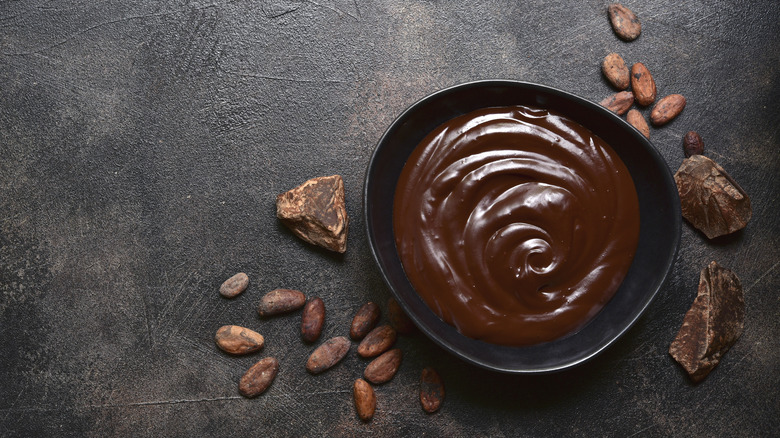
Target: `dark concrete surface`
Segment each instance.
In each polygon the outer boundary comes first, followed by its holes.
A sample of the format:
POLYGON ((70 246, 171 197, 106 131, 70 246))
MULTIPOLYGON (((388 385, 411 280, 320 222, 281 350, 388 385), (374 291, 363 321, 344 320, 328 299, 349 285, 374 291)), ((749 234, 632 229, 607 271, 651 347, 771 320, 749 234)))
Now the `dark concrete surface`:
POLYGON ((780 169, 780 5, 774 1, 701 0, 625 0, 643 21, 643 36, 631 43, 620 42, 608 24, 605 1, 369 1, 331 0, 81 1, 3 0, 0 4, 0 435, 5 436, 534 436, 772 436, 780 429, 780 279, 778 177, 780 169), (691 128, 702 133, 708 154, 730 172, 752 197, 754 217, 744 231, 712 242, 684 223, 682 244, 670 279, 642 319, 615 345, 593 361, 569 372, 535 377, 494 374, 460 362, 418 334, 398 341, 406 356, 397 377, 377 388, 378 410, 372 423, 361 424, 352 406, 351 386, 367 363, 352 353, 338 367, 315 377, 303 368, 312 347, 299 340, 299 313, 261 321, 254 311, 260 296, 276 287, 296 288, 323 298, 328 312, 323 338, 346 334, 353 313, 368 299, 384 305, 389 296, 370 255, 361 214, 361 192, 367 161, 382 132, 403 109, 434 90, 474 79, 505 78, 543 83, 598 101, 612 92, 600 72, 600 62, 609 51, 618 51, 629 64, 641 61, 653 72, 661 95, 681 92, 689 101, 682 115, 666 127, 652 130, 652 140, 674 171, 683 159, 681 137, 691 128), (704 382, 693 386, 666 351, 696 293, 699 272, 711 259, 736 272, 744 283, 747 318, 743 336, 704 382), (351 223, 347 253, 341 256, 312 248, 284 229, 275 218, 275 196, 313 176, 343 174, 351 223), (264 334, 268 345, 258 355, 234 358, 218 352, 212 338, 222 324, 243 324, 264 334), (281 370, 269 391, 247 401, 236 392, 238 379, 259 357, 277 356, 281 370), (416 397, 420 369, 432 363, 448 385, 442 411, 426 416, 416 397), (239 270, 250 274, 249 291, 232 301, 219 297, 219 284, 239 270))

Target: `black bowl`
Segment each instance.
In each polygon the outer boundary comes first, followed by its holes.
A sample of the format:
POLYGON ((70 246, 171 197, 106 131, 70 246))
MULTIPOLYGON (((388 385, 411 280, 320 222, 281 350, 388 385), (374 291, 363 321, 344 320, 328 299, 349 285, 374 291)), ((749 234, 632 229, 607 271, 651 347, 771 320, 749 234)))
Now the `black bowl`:
POLYGON ((487 369, 510 373, 542 373, 560 370, 582 363, 600 353, 629 329, 651 303, 671 269, 680 239, 681 220, 680 203, 675 183, 666 162, 643 135, 618 116, 599 105, 569 93, 541 85, 507 80, 493 80, 467 83, 439 91, 415 103, 394 121, 380 140, 370 161, 364 185, 364 213, 371 250, 382 274, 393 295, 421 331, 438 344, 460 358, 487 369), (532 346, 512 347, 491 344, 465 337, 431 311, 418 295, 406 276, 396 249, 393 231, 393 200, 396 184, 403 166, 412 151, 425 136, 445 121, 480 108, 510 105, 526 105, 554 110, 578 122, 606 141, 618 154, 629 170, 636 188, 640 206, 640 237, 634 260, 622 284, 614 296, 592 320, 577 332, 557 340, 532 346))

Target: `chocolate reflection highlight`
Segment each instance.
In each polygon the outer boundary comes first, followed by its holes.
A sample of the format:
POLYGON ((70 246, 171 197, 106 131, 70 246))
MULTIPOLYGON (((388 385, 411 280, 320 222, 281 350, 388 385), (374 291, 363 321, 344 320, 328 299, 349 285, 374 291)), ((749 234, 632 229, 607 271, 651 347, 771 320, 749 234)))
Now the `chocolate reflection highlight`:
POLYGON ((393 224, 397 248, 406 274, 419 295, 436 314, 466 336, 496 344, 519 346, 551 341, 575 332, 589 321, 617 291, 633 259, 639 235, 639 213, 637 196, 630 174, 615 152, 586 128, 562 116, 546 110, 517 106, 483 109, 452 119, 431 132, 413 151, 400 175, 394 200, 393 224))

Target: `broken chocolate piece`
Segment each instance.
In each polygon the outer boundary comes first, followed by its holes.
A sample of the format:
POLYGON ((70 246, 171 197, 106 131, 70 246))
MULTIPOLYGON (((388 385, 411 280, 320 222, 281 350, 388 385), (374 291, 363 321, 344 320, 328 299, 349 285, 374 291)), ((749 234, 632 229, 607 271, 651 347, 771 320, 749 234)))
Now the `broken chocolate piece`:
POLYGON ((723 356, 742 334, 744 326, 745 307, 743 290, 739 278, 731 271, 722 267, 713 261, 701 271, 697 297, 683 319, 683 323, 676 337, 670 346, 669 353, 686 371, 694 382, 702 381, 719 362, 723 356))
POLYGON ((341 253, 346 252, 346 242, 348 226, 348 218, 345 206, 344 191, 344 184, 341 176, 335 175, 326 177, 319 177, 308 180, 301 185, 277 196, 277 217, 296 235, 307 242, 341 253))
POLYGON ((752 209, 750 199, 743 189, 716 163, 703 155, 694 155, 685 159, 674 177, 681 202, 682 216, 703 233, 710 239, 737 231, 745 227, 752 216, 752 209))

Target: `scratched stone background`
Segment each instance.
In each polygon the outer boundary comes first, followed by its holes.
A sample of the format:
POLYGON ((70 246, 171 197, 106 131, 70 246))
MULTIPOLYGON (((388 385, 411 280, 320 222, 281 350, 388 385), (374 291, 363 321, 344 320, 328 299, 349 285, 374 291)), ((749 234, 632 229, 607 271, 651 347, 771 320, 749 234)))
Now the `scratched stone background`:
POLYGON ((607 23, 607 1, 235 0, 86 1, 2 0, 0 12, 0 435, 5 436, 512 436, 769 436, 780 430, 780 278, 778 176, 780 169, 780 6, 774 1, 700 0, 625 0, 643 22, 643 35, 631 44, 618 40, 607 23), (703 134, 708 155, 724 166, 752 197, 754 216, 745 231, 712 242, 684 223, 682 244, 670 279, 644 316, 619 342, 593 361, 568 372, 534 377, 495 374, 460 362, 419 334, 399 340, 405 359, 395 379, 377 388, 378 410, 373 422, 362 424, 354 412, 350 387, 367 363, 353 353, 328 373, 311 377, 302 366, 313 347, 299 340, 299 313, 261 321, 254 310, 261 295, 279 286, 323 297, 328 313, 323 338, 346 334, 354 311, 369 299, 384 305, 390 296, 370 255, 361 214, 363 177, 374 146, 390 122, 411 103, 436 90, 470 80, 504 78, 544 83, 598 101, 612 92, 600 73, 600 61, 614 50, 630 63, 643 61, 654 74, 660 94, 683 93, 689 102, 680 118, 650 135, 673 171, 682 161, 681 136, 691 128, 703 134), (693 386, 666 351, 696 293, 699 271, 712 259, 740 275, 746 294, 747 320, 744 335, 704 382, 693 386), (299 241, 275 219, 275 196, 313 176, 343 174, 351 223, 347 254, 337 256, 299 241), (213 334, 223 324, 245 325, 261 332, 268 342, 262 353, 231 358, 215 349, 213 334), (276 356, 282 365, 275 382, 264 395, 250 401, 238 395, 237 380, 250 365, 263 356, 276 356), (434 364, 446 380, 447 396, 440 413, 424 415, 417 399, 419 371, 434 364), (252 278, 248 291, 234 301, 221 298, 216 291, 223 280, 242 270, 252 278))

